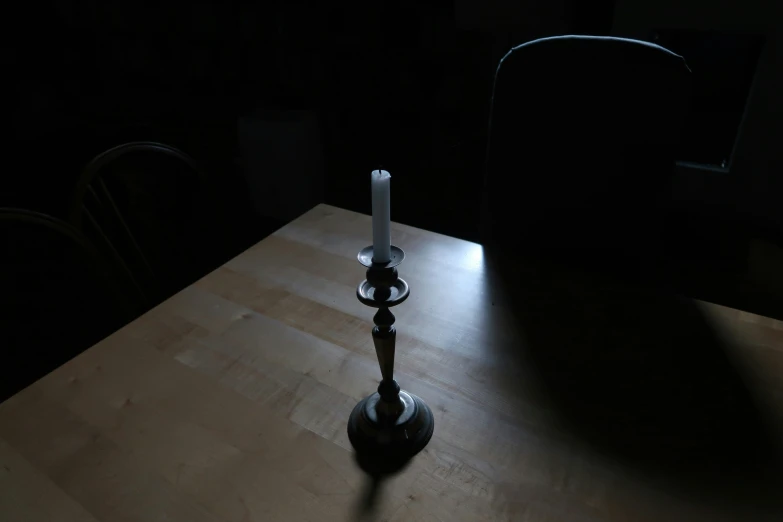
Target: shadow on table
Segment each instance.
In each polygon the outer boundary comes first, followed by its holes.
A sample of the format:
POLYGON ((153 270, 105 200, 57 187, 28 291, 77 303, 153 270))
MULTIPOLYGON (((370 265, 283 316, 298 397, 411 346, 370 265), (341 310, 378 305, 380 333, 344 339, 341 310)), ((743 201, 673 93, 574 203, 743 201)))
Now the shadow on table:
POLYGON ((780 506, 780 501, 772 498, 779 490, 779 451, 764 418, 730 360, 725 341, 714 331, 695 302, 657 288, 635 288, 592 275, 548 269, 526 272, 495 267, 495 288, 500 288, 524 334, 524 346, 517 347, 511 360, 534 367, 535 374, 542 384, 544 397, 569 432, 605 456, 654 478, 667 486, 702 497, 729 494, 741 501, 780 506))
POLYGON ((363 492, 359 499, 356 511, 356 520, 370 520, 375 511, 376 506, 379 499, 383 482, 405 469, 411 461, 413 457, 399 458, 389 457, 382 454, 371 454, 354 452, 354 459, 357 465, 367 476, 366 484, 363 492))

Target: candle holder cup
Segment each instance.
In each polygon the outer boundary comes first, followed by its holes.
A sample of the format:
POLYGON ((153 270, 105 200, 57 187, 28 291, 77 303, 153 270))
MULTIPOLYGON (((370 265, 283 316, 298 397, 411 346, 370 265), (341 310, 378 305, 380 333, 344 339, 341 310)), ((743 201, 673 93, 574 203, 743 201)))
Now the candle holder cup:
POLYGON ((391 260, 385 263, 373 262, 373 249, 371 245, 361 250, 358 255, 359 262, 367 268, 366 279, 357 287, 357 298, 364 304, 378 309, 373 319, 376 326, 371 330, 382 377, 378 391, 360 401, 350 415, 348 425, 348 437, 358 454, 382 455, 386 458, 395 459, 410 458, 424 448, 431 438, 434 430, 434 418, 431 410, 420 398, 401 390, 393 376, 396 337, 395 318, 389 309, 404 302, 410 294, 408 284, 398 277, 397 266, 404 260, 404 252, 399 247, 391 246, 391 260))

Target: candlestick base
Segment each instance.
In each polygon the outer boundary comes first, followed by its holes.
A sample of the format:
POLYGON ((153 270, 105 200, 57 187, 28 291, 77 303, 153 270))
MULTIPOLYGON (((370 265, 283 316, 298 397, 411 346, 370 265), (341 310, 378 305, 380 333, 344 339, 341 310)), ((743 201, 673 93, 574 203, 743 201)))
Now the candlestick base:
POLYGON ((410 458, 423 449, 431 439, 434 429, 434 418, 431 410, 421 399, 401 390, 398 395, 404 407, 399 415, 392 417, 383 415, 378 409, 379 402, 383 402, 378 392, 370 395, 357 404, 350 415, 348 425, 348 434, 351 444, 359 455, 381 455, 386 459, 392 460, 397 459, 402 460, 410 458))

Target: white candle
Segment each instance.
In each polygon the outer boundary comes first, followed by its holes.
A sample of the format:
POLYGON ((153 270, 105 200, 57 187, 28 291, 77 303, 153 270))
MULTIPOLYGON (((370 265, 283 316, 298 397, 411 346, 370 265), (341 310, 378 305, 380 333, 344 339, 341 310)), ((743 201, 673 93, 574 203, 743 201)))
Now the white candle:
POLYGON ((373 261, 379 263, 386 263, 390 261, 391 257, 390 244, 391 246, 390 227, 390 172, 383 170, 376 170, 371 172, 372 208, 373 248, 373 261))

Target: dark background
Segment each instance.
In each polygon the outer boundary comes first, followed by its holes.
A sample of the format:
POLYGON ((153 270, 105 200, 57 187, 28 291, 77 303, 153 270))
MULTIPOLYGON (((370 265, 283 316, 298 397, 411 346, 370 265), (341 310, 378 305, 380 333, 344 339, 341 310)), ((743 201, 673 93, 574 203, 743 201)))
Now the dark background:
MULTIPOLYGON (((663 34, 674 47, 696 34, 749 35, 764 40, 751 54, 715 48, 716 64, 727 63, 722 83, 732 82, 739 93, 723 108, 734 112, 715 120, 729 122, 723 135, 698 139, 690 159, 705 165, 680 165, 675 180, 672 203, 687 214, 694 237, 720 236, 719 223, 740 223, 777 241, 783 232, 783 167, 781 160, 781 69, 778 7, 760 0, 712 5, 707 9, 674 0, 512 1, 431 0, 351 3, 258 2, 243 6, 203 0, 182 5, 135 2, 53 2, 12 8, 5 17, 10 41, 3 54, 11 92, 7 99, 10 139, 0 194, 0 205, 30 208, 65 218, 79 172, 91 157, 113 145, 132 140, 158 140, 179 147, 196 158, 237 204, 283 223, 317 200, 369 213, 368 173, 380 163, 394 174, 393 220, 471 240, 478 238, 486 128, 493 75, 498 61, 512 46, 538 37, 571 33, 628 36, 651 40, 663 34), (296 190, 296 178, 318 189, 303 195, 296 190), (268 202, 290 201, 283 209, 268 202)), ((719 266, 727 253, 706 241, 698 262, 719 266)), ((746 241, 732 253, 747 272, 752 248, 746 241)), ((711 41, 696 38, 696 50, 710 57, 711 41)), ((695 120, 693 136, 715 127, 695 120)), ((765 282, 780 280, 773 269, 763 269, 765 282)), ((721 80, 698 72, 703 85, 721 80)), ((252 218, 240 224, 254 237, 252 218)))

